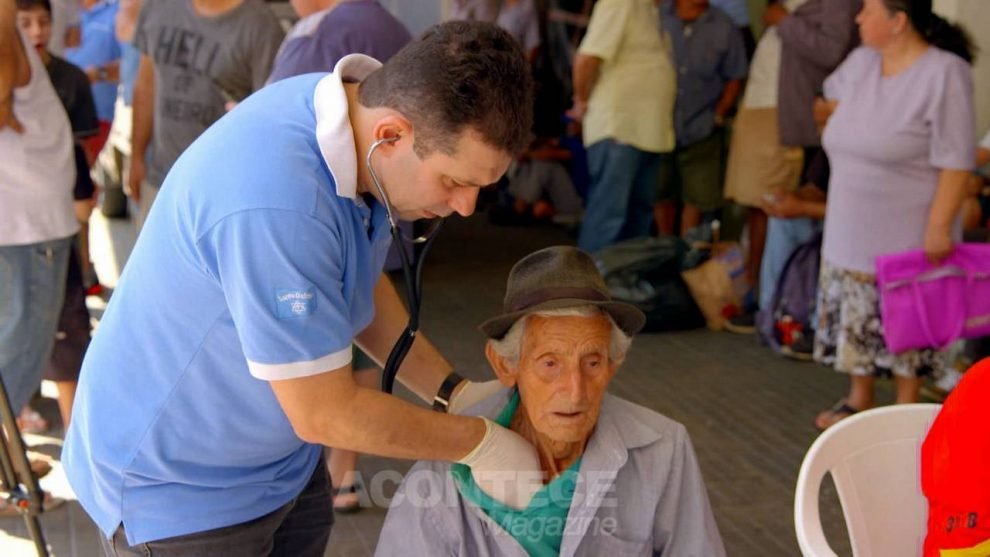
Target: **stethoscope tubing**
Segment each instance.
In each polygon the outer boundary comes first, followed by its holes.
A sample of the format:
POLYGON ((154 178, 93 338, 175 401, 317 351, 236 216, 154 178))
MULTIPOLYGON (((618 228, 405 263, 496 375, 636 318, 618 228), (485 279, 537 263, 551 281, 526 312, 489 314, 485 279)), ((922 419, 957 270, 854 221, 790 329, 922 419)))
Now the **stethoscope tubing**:
POLYGON ((397 137, 379 139, 370 147, 366 156, 366 164, 373 182, 381 197, 387 216, 393 241, 397 248, 402 266, 409 314, 408 324, 394 345, 383 368, 381 387, 382 391, 391 394, 398 371, 414 342, 419 326, 419 318, 422 296, 422 274, 425 258, 444 222, 442 218, 436 219, 436 223, 427 233, 415 238, 407 238, 399 228, 397 219, 393 212, 390 200, 377 175, 372 164, 372 155, 380 145, 397 141, 397 137), (423 244, 417 256, 414 252, 415 261, 411 262, 405 246, 407 241, 413 244, 423 244))

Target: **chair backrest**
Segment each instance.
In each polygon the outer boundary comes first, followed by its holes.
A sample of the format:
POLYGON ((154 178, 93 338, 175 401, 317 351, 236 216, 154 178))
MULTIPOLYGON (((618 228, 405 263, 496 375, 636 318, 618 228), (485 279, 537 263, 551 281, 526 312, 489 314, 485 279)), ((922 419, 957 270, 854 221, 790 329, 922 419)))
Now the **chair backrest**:
POLYGON ((803 556, 835 556, 824 535, 819 514, 819 493, 824 474, 831 473, 842 506, 854 557, 908 557, 921 554, 926 531, 927 503, 921 490, 919 465, 921 444, 927 431, 941 406, 936 404, 904 404, 862 411, 835 424, 818 437, 808 451, 801 466, 796 489, 794 515, 798 540, 803 556))

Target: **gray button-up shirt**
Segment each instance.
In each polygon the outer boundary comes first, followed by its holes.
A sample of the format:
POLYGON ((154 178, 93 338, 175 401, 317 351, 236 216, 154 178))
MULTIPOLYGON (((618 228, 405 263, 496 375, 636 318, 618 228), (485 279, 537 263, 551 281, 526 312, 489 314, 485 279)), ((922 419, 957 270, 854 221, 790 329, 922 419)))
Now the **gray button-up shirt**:
POLYGON ((862 7, 862 0, 809 0, 783 19, 777 26, 782 45, 778 95, 778 118, 781 144, 788 146, 816 146, 820 144, 820 137, 813 116, 812 107, 815 96, 819 94, 825 78, 835 70, 859 41, 855 18, 862 7))
POLYGON ((713 133, 715 109, 727 82, 744 79, 748 71, 748 64, 742 35, 729 17, 718 8, 711 7, 694 22, 685 22, 678 17, 672 1, 665 5, 662 21, 663 28, 670 38, 673 48, 674 63, 678 70, 677 91, 674 120, 678 146, 689 146, 706 138, 713 133))
MULTIPOLYGON (((606 394, 595 431, 590 438, 579 469, 579 477, 563 533, 560 556, 611 556, 722 557, 726 554, 708 501, 705 486, 685 427, 651 410, 606 394)), ((413 466, 396 493, 384 524, 376 552, 376 556, 411 555, 478 557, 527 555, 519 543, 486 515, 480 508, 460 495, 451 476, 448 462, 422 461, 413 466)), ((509 390, 478 404, 476 414, 494 417, 507 403, 509 390)))

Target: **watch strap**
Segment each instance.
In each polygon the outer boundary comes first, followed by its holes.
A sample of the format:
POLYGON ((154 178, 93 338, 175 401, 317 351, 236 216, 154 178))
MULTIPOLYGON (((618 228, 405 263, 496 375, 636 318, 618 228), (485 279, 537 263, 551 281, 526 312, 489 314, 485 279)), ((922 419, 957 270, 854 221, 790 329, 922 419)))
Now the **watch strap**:
POLYGON ((448 412, 450 404, 451 397, 454 390, 465 378, 455 371, 453 371, 445 378, 433 400, 432 408, 436 411, 441 412, 448 412))

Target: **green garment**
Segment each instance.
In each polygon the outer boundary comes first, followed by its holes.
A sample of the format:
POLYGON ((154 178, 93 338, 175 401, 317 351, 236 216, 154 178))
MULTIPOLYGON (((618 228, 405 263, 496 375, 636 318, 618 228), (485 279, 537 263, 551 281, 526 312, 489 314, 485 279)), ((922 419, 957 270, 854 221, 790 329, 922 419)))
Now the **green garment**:
MULTIPOLYGON (((489 517, 518 542, 531 557, 543 557, 558 556, 569 510, 577 481, 581 457, 575 463, 536 493, 526 509, 516 510, 493 499, 481 490, 474 481, 469 467, 462 464, 452 464, 451 473, 460 492, 465 498, 478 506, 489 517)), ((507 429, 520 403, 519 393, 515 391, 506 406, 494 421, 507 429)))

